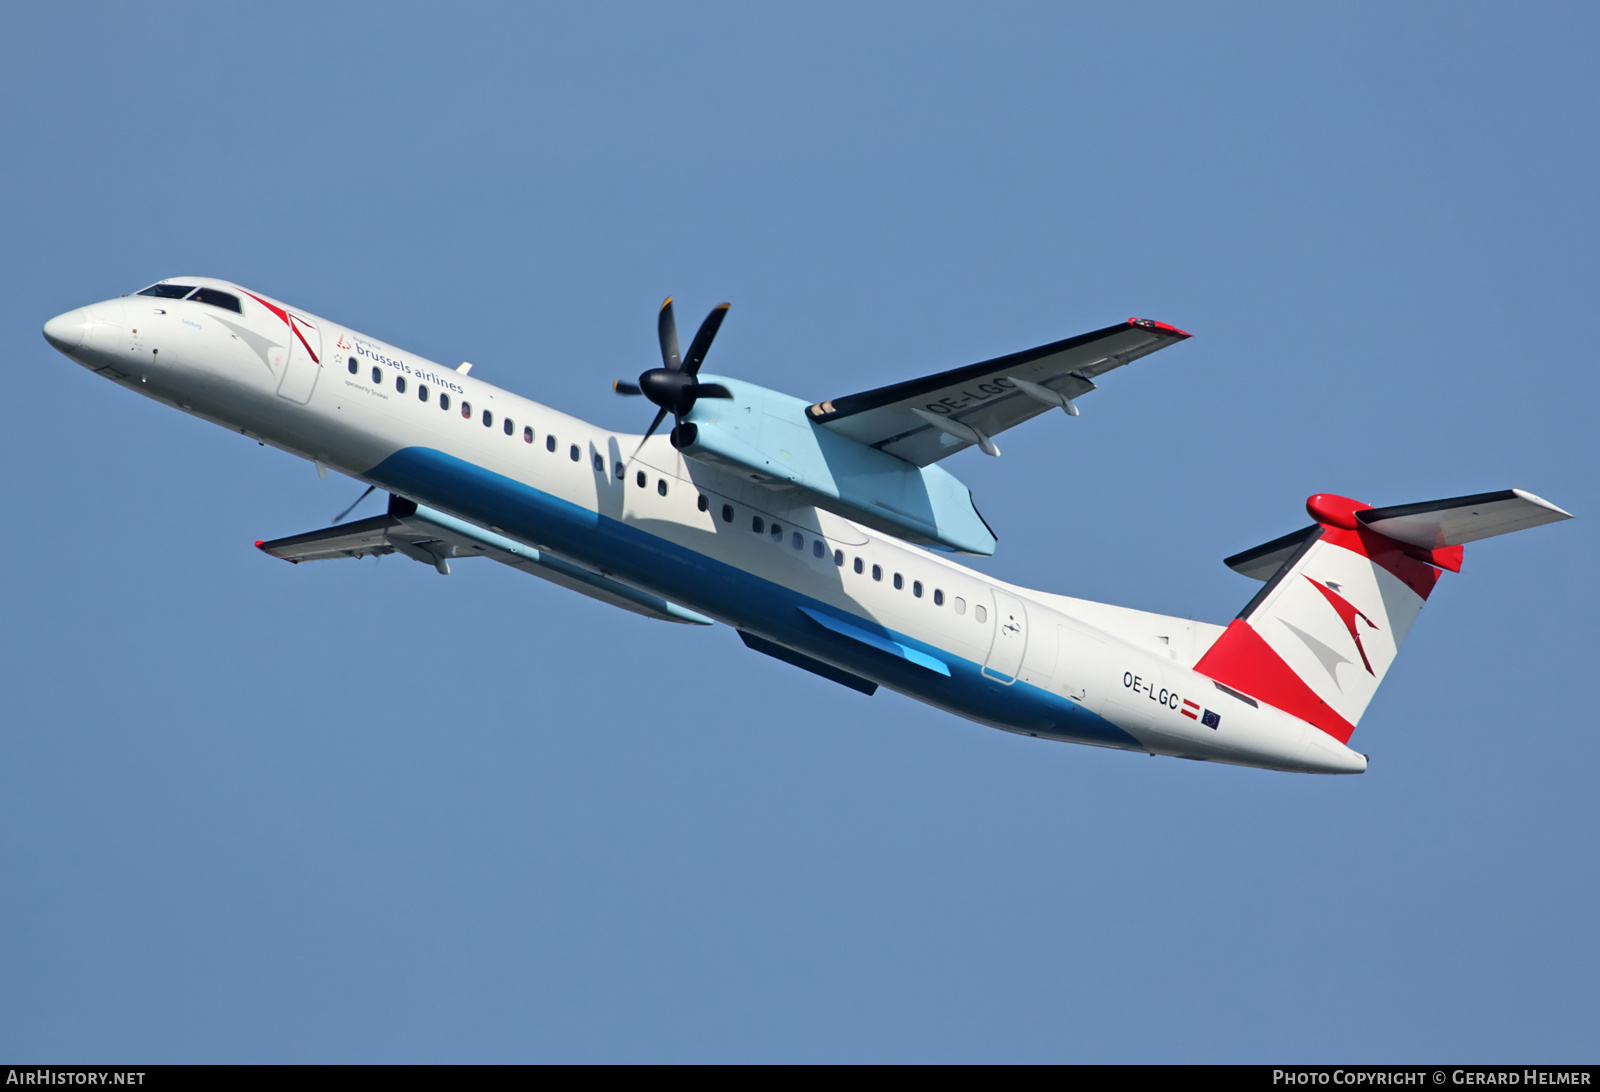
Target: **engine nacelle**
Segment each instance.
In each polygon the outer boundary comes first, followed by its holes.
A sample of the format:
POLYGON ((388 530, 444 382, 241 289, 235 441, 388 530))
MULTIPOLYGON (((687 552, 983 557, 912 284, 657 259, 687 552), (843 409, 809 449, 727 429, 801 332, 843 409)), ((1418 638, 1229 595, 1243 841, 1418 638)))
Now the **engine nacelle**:
POLYGON ((976 509, 967 486, 937 465, 919 467, 809 422, 804 400, 722 376, 700 375, 699 381, 721 383, 734 395, 732 399, 701 398, 672 436, 672 443, 687 457, 739 471, 752 480, 804 492, 809 502, 864 525, 924 545, 955 552, 986 555, 994 553, 996 538, 976 509))

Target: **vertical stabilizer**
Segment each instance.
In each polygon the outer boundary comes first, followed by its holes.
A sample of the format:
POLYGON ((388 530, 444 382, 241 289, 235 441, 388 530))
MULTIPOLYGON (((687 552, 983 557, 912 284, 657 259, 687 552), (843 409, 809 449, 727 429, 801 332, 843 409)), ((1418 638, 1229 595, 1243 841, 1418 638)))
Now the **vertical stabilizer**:
POLYGON ((1310 723, 1346 743, 1444 569, 1460 571, 1463 542, 1570 517, 1564 511, 1528 493, 1511 490, 1380 510, 1344 497, 1320 494, 1307 500, 1314 526, 1227 560, 1231 567, 1260 579, 1275 565, 1265 586, 1194 667, 1198 672, 1310 723))

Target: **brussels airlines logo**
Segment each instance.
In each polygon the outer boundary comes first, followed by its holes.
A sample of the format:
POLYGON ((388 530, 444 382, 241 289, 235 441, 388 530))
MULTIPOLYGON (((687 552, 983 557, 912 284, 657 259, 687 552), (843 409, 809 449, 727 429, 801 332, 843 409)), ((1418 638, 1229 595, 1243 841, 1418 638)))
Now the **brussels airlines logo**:
POLYGON ((314 363, 320 364, 318 354, 311 346, 302 332, 301 326, 315 329, 310 324, 289 313, 285 310, 246 290, 247 294, 282 320, 304 347, 314 363))
POLYGON ((1343 622, 1354 642, 1369 675, 1375 675, 1362 643, 1361 636, 1356 625, 1357 617, 1370 628, 1376 631, 1379 627, 1341 595, 1338 590, 1339 586, 1332 582, 1320 583, 1310 577, 1304 577, 1324 596, 1343 622))

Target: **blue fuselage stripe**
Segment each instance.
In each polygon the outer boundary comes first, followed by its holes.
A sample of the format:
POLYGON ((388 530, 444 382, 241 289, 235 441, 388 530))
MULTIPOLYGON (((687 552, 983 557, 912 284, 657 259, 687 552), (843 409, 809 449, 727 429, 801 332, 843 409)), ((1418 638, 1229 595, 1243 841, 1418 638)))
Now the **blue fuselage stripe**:
POLYGON ((839 615, 839 608, 727 563, 435 449, 409 446, 386 458, 365 476, 398 494, 446 510, 484 526, 495 526, 513 537, 604 570, 619 579, 949 711, 997 727, 1093 744, 1144 750, 1134 738, 1106 720, 1049 691, 1020 681, 1006 685, 984 676, 980 665, 859 616, 848 616, 854 625, 949 667, 948 678, 899 655, 874 648, 815 624, 801 609, 839 615))

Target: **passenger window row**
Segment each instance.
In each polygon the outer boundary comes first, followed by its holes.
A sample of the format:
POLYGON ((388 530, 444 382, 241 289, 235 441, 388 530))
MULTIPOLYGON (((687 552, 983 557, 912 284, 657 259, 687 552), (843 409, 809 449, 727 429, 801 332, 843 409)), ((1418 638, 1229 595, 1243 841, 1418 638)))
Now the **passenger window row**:
MULTIPOLYGON (((503 434, 509 437, 516 435, 516 423, 510 416, 500 419, 503 434)), ((467 421, 473 419, 473 410, 470 402, 464 399, 459 402, 460 416, 467 421)), ((452 404, 451 395, 439 391, 437 401, 440 410, 448 412, 452 404)), ((492 410, 482 409, 479 419, 484 427, 493 428, 495 421, 492 410)), ((380 366, 372 366, 371 382, 378 387, 384 384, 384 372, 380 366)), ((419 401, 425 403, 430 401, 430 389, 424 384, 417 384, 416 391, 419 401)), ((358 375, 361 369, 357 357, 351 356, 346 359, 349 374, 358 375)), ((524 443, 533 444, 535 437, 534 428, 525 425, 521 433, 524 443)), ((545 436, 545 449, 552 453, 557 450, 558 440, 552 433, 545 436)), ((403 393, 407 390, 407 379, 397 374, 394 380, 396 392, 403 393)), ((581 448, 573 443, 569 448, 569 459, 574 462, 581 461, 581 448)), ((605 472, 604 458, 597 452, 594 456, 594 469, 601 474, 605 472)))
MULTIPOLYGON (((767 536, 772 542, 780 544, 785 541, 785 528, 777 521, 768 521, 758 513, 751 516, 751 533, 767 536)), ((804 553, 807 547, 807 536, 800 531, 790 528, 787 540, 793 551, 804 553)), ((813 537, 809 540, 812 557, 818 560, 828 557, 829 552, 823 538, 813 537)), ((733 504, 723 503, 720 512, 723 523, 734 523, 736 513, 733 504)), ((606 472, 605 457, 596 450, 592 458, 593 470, 601 475, 606 472)), ((912 598, 923 598, 925 591, 922 581, 913 579, 910 583, 912 598)), ((503 434, 509 437, 516 434, 514 419, 506 417, 501 420, 503 434)), ((895 590, 904 590, 906 583, 903 573, 892 573, 891 582, 895 590)), ((371 369, 372 382, 380 387, 384 383, 383 369, 374 365, 371 369)), ((635 481, 637 488, 648 488, 649 479, 645 470, 637 470, 635 481)), ((966 601, 958 596, 951 600, 956 615, 966 614, 966 601)), ((974 618, 980 623, 986 623, 988 613, 983 605, 974 605, 974 618)), ((845 566, 846 556, 843 550, 832 551, 833 563, 842 570, 845 566)), ((861 556, 855 556, 851 568, 855 574, 865 574, 866 566, 861 556)), ((942 589, 934 588, 931 596, 935 606, 944 606, 946 597, 942 589)), ((494 427, 493 412, 484 408, 479 419, 485 427, 494 427)), ((470 402, 462 400, 460 406, 461 418, 471 420, 473 413, 470 402)), ((885 573, 880 564, 871 564, 872 581, 881 582, 885 573)), ((545 447, 548 452, 555 452, 559 444, 554 434, 546 434, 545 447)), ((663 497, 668 496, 668 483, 664 477, 656 480, 656 492, 663 497)), ((438 396, 439 407, 447 412, 451 405, 450 395, 441 391, 438 396)), ((429 402, 429 390, 425 384, 417 384, 417 394, 420 402, 429 402)), ((533 444, 535 436, 532 426, 523 426, 522 437, 525 443, 533 444)), ((625 465, 619 460, 614 467, 615 479, 621 481, 626 477, 625 465)), ((580 446, 573 444, 569 448, 569 459, 575 463, 581 460, 580 446)), ((356 357, 348 357, 348 369, 351 375, 359 374, 360 367, 356 357)), ((709 511, 710 499, 701 493, 697 502, 698 511, 709 511)), ((406 383, 404 376, 395 376, 395 385, 398 392, 405 393, 406 383)))
MULTIPOLYGON (((767 536, 774 543, 785 542, 784 528, 778 521, 769 521, 761 515, 752 513, 750 527, 752 534, 767 536)), ((813 537, 810 541, 810 551, 814 559, 824 559, 830 554, 823 538, 813 537)), ((796 552, 805 552, 807 537, 799 531, 790 529, 788 543, 796 552)), ((732 524, 737 517, 733 504, 723 503, 719 514, 725 524, 732 524)), ((847 557, 843 550, 836 549, 831 552, 834 566, 843 570, 846 566, 847 557)), ((865 574, 868 565, 859 555, 852 558, 850 567, 855 574, 865 574)), ((926 589, 922 581, 913 579, 910 583, 911 593, 914 598, 924 598, 926 589)), ((954 596, 951 601, 956 615, 966 615, 967 605, 964 597, 954 596)), ((934 587, 931 598, 935 606, 944 606, 946 601, 945 591, 934 587)), ((974 619, 981 624, 987 622, 987 609, 978 603, 974 608, 974 619)), ((872 564, 870 568, 872 581, 883 582, 884 570, 880 564, 872 564)), ((891 583, 895 590, 904 590, 906 582, 904 576, 898 572, 892 574, 891 583)), ((706 512, 710 506, 710 500, 702 493, 698 501, 699 511, 706 512)), ((639 483, 643 484, 642 472, 639 483)))

